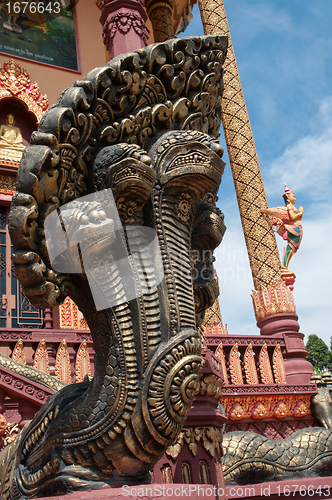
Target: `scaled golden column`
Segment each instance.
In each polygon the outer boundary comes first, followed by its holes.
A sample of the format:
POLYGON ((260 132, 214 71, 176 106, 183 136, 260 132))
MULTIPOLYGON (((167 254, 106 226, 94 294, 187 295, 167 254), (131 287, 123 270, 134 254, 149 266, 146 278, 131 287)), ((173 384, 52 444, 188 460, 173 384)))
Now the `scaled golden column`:
POLYGON ((154 38, 155 42, 163 42, 172 38, 174 38, 174 32, 172 22, 173 4, 173 0, 165 0, 161 1, 155 0, 147 0, 145 5, 148 16, 151 22, 153 28, 154 38))
POLYGON ((198 0, 205 34, 222 34, 228 36, 229 46, 225 63, 224 88, 222 103, 222 120, 237 198, 255 289, 259 290, 269 285, 276 286, 282 283, 280 258, 274 233, 269 218, 260 213, 260 209, 268 206, 258 159, 248 114, 246 107, 225 11, 222 0, 198 0))

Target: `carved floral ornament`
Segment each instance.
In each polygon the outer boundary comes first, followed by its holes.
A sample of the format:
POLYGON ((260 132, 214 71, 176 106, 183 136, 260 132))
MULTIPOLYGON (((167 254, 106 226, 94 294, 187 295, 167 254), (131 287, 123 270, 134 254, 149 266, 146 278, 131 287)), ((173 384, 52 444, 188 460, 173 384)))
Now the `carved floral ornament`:
POLYGON ((34 114, 38 123, 46 110, 49 108, 48 100, 46 95, 42 95, 36 82, 32 82, 29 75, 26 70, 22 68, 12 59, 6 62, 5 62, 2 68, 0 68, 0 100, 6 98, 14 98, 19 100, 25 104, 30 112, 34 114))
POLYGON ((59 308, 60 318, 60 329, 81 330, 88 330, 88 326, 87 326, 85 318, 79 310, 77 306, 70 298, 71 297, 66 297, 66 298, 59 308))
POLYGON ((65 383, 71 384, 71 368, 70 359, 68 351, 67 344, 65 338, 61 343, 58 349, 56 357, 55 368, 55 377, 59 380, 65 383))
POLYGON ((12 354, 12 358, 13 360, 25 365, 26 364, 26 360, 24 351, 24 347, 23 340, 20 338, 18 342, 17 342, 15 346, 12 354))
POLYGON ((198 444, 200 441, 203 447, 212 457, 217 458, 222 456, 222 444, 223 438, 222 429, 212 426, 203 426, 197 427, 184 428, 180 434, 175 444, 166 450, 166 454, 170 456, 174 459, 178 457, 182 449, 184 442, 194 457, 196 456, 199 450, 198 444))
POLYGON ((145 23, 144 19, 137 13, 128 10, 122 9, 114 14, 109 14, 104 25, 103 34, 103 38, 105 45, 108 45, 110 40, 114 38, 117 32, 123 35, 127 34, 132 28, 138 36, 143 40, 145 45, 147 43, 149 36, 149 31, 145 23))
POLYGON ((263 287, 259 290, 252 290, 252 297, 256 320, 258 321, 268 316, 276 314, 289 312, 296 313, 296 308, 292 292, 285 282, 284 282, 275 286, 271 285, 263 287))
POLYGON ((223 404, 227 418, 233 421, 237 421, 248 418, 259 419, 274 417, 281 419, 285 417, 302 417, 311 415, 311 395, 301 395, 297 396, 293 395, 257 396, 252 397, 223 397, 223 404))

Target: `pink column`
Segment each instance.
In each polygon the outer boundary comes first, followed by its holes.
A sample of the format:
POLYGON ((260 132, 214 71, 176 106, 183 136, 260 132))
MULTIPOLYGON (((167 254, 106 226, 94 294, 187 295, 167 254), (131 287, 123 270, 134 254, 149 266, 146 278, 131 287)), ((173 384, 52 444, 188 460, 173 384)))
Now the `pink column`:
POLYGON ((154 483, 201 484, 211 484, 220 489, 219 500, 224 500, 222 492, 225 488, 223 473, 220 460, 223 455, 222 442, 222 428, 228 419, 218 410, 218 404, 221 399, 223 382, 222 373, 222 367, 220 361, 209 348, 202 348, 202 357, 204 361, 200 374, 199 392, 197 394, 178 440, 175 446, 170 447, 154 467, 153 472, 154 483))
POLYGON ((147 15, 144 6, 144 0, 102 0, 101 5, 102 13, 100 21, 103 26, 103 40, 109 52, 110 60, 120 54, 130 52, 145 47, 147 43, 149 35, 149 31, 146 25, 147 15))
POLYGON ((52 329, 53 327, 52 309, 51 308, 48 308, 44 309, 44 328, 47 329, 52 329))
POLYGON ((300 327, 297 321, 299 317, 294 313, 280 313, 268 316, 258 321, 257 325, 260 330, 260 334, 264 336, 278 336, 283 333, 285 342, 286 352, 283 352, 284 363, 286 376, 286 382, 290 384, 309 384, 313 370, 311 363, 304 358, 308 355, 303 341, 304 335, 299 332, 300 327))
POLYGON ((47 351, 49 363, 50 371, 50 375, 55 375, 55 367, 56 355, 56 351, 55 347, 53 343, 50 345, 48 342, 47 347, 47 351))

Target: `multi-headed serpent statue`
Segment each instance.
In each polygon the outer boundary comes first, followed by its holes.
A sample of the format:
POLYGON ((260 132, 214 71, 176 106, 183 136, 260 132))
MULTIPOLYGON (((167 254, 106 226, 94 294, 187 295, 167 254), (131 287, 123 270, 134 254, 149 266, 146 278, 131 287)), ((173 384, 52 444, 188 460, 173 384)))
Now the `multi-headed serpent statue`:
POLYGON ((225 229, 220 212, 210 202, 217 190, 223 173, 222 148, 217 141, 221 119, 222 65, 226 55, 227 38, 213 36, 173 40, 118 57, 102 68, 97 68, 65 90, 43 118, 22 158, 9 220, 15 272, 31 302, 38 308, 56 307, 69 295, 83 312, 92 333, 96 358, 94 380, 65 387, 51 397, 13 443, 0 453, 1 499, 33 498, 130 481, 145 481, 153 466, 177 437, 188 414, 195 394, 201 362, 201 343, 197 328, 197 314, 214 302, 217 292, 210 258, 202 261, 204 249, 212 251, 220 242, 225 229), (86 240, 77 259, 83 266, 76 268, 74 251, 63 252, 61 265, 53 266, 50 254, 58 244, 58 236, 65 227, 76 252, 78 242, 86 240), (117 235, 127 252, 126 265, 131 278, 121 272, 119 261, 108 251, 117 235), (45 220, 53 213, 59 221, 52 243, 47 244, 45 220), (113 218, 109 215, 106 194, 111 192, 118 211, 113 218), (152 244, 160 253, 160 266, 153 261, 152 244), (144 228, 152 228, 156 240, 147 241, 144 228), (199 270, 196 288, 190 273, 195 265, 199 270), (96 307, 96 294, 108 304, 107 308, 96 307), (151 286, 142 293, 142 272, 151 286), (142 243, 141 252, 132 251, 138 241, 142 243))

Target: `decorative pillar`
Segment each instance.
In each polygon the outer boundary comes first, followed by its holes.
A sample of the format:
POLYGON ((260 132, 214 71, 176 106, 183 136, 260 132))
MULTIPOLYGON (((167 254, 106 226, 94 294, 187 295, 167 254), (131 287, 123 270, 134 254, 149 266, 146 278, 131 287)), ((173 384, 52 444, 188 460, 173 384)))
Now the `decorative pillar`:
POLYGON ((304 335, 299 331, 300 327, 297 321, 299 317, 294 313, 283 313, 267 316, 257 321, 257 325, 260 329, 261 336, 275 336, 283 334, 285 342, 285 352, 283 352, 284 364, 287 384, 298 385, 309 384, 313 371, 311 363, 304 358, 308 355, 303 341, 304 335))
POLYGON ((204 347, 202 351, 203 363, 201 368, 199 385, 193 405, 177 441, 174 445, 169 447, 164 455, 153 468, 153 483, 202 484, 213 484, 218 490, 218 498, 222 500, 225 487, 221 461, 223 455, 222 442, 222 430, 227 418, 219 411, 218 406, 222 396, 223 379, 221 362, 210 349, 204 347))
POLYGON ((56 354, 56 350, 54 345, 52 342, 52 345, 47 344, 47 351, 49 366, 50 373, 51 375, 55 375, 55 370, 56 354))
POLYGON ((255 289, 258 290, 269 285, 278 285, 282 282, 280 258, 274 233, 271 225, 268 219, 260 213, 260 209, 268 207, 266 196, 253 136, 241 84, 225 11, 222 0, 199 0, 199 6, 205 34, 220 34, 227 35, 229 42, 223 75, 224 87, 222 102, 222 120, 228 152, 238 203, 255 289))
POLYGON ((101 5, 102 14, 100 20, 103 27, 103 40, 109 52, 110 60, 120 54, 130 52, 145 47, 149 37, 149 31, 146 25, 147 15, 144 6, 144 0, 102 0, 101 5))
POLYGON ((224 88, 222 102, 222 120, 243 230, 254 284, 253 301, 258 326, 263 334, 263 323, 268 321, 270 334, 280 333, 280 316, 286 314, 285 323, 282 327, 284 333, 289 340, 288 359, 285 363, 286 379, 288 383, 293 383, 294 379, 301 379, 303 384, 309 383, 312 367, 304 358, 307 354, 303 341, 303 334, 298 332, 299 326, 296 321, 295 306, 291 290, 286 285, 282 279, 280 258, 275 237, 270 220, 261 213, 259 209, 268 207, 264 186, 248 114, 245 102, 224 6, 222 0, 198 0, 203 25, 205 34, 218 34, 227 35, 229 44, 223 74, 224 88), (291 325, 288 320, 289 312, 293 315, 291 325))
POLYGON ((172 23, 173 5, 173 0, 165 0, 161 1, 157 0, 146 0, 146 4, 145 4, 147 13, 152 25, 153 29, 154 38, 155 42, 163 42, 172 38, 174 38, 174 31, 172 23))
POLYGON ((47 308, 45 309, 44 310, 44 328, 47 329, 52 329, 53 327, 53 323, 52 310, 51 308, 47 308))
POLYGON ((60 312, 59 308, 53 308, 52 311, 52 319, 53 329, 60 329, 60 312))

